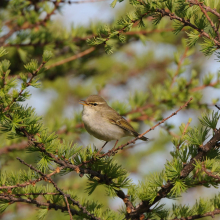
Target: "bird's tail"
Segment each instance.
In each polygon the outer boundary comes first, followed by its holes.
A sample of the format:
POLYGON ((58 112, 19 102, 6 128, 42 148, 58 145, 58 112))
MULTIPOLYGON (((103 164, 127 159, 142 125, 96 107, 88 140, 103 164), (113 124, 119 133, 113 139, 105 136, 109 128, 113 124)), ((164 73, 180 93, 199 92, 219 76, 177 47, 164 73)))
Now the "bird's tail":
MULTIPOLYGON (((140 138, 138 138, 144 141, 147 141, 149 139, 147 137, 143 136, 140 138)), ((133 134, 137 137, 141 134, 138 133, 136 132, 133 134)))
MULTIPOLYGON (((143 135, 140 139, 144 141, 147 141, 148 139, 148 138, 144 136, 143 135)), ((140 135, 140 134, 139 133, 139 135, 140 135)))

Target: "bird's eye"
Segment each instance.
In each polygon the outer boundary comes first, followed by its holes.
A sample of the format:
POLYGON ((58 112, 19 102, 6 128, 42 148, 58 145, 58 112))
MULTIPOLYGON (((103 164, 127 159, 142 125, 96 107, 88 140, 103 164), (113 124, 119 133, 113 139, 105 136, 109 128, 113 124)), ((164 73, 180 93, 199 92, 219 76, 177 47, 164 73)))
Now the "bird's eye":
POLYGON ((97 103, 93 103, 94 107, 95 106, 99 105, 97 103))

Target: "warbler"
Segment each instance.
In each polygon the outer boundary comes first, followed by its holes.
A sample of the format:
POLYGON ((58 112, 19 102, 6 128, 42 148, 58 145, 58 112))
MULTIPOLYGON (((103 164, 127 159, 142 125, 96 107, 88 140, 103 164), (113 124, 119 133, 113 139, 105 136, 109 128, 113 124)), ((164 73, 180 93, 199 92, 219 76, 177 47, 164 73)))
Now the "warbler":
MULTIPOLYGON (((117 113, 114 109, 110 107, 107 103, 101 96, 97 95, 91 95, 85 100, 80 100, 80 102, 83 106, 82 116, 82 120, 86 129, 88 133, 92 135, 98 139, 106 141, 100 150, 104 148, 107 143, 112 140, 117 140, 113 148, 113 149, 117 146, 118 140, 124 137, 128 136, 132 136, 136 137, 140 135, 139 133, 135 131, 128 121, 117 113)), ((143 135, 140 139, 144 141, 149 140, 143 135)))

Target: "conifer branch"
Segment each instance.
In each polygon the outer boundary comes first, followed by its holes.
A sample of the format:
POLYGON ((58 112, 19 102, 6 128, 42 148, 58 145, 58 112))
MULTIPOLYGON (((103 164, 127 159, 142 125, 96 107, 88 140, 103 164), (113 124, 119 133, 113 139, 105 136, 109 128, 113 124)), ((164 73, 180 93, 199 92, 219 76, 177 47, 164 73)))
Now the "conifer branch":
POLYGON ((25 88, 23 89, 22 87, 21 89, 16 98, 15 96, 10 103, 8 105, 3 111, 3 113, 4 113, 10 109, 11 107, 17 100, 22 94, 27 87, 31 86, 32 81, 34 78, 35 77, 36 77, 39 71, 43 68, 46 63, 47 62, 43 61, 42 62, 38 68, 32 73, 30 73, 31 75, 31 77, 28 82, 25 83, 25 88))
MULTIPOLYGON (((13 203, 20 202, 31 204, 33 204, 37 206, 38 207, 46 207, 50 210, 51 209, 57 210, 61 210, 62 212, 67 211, 68 213, 68 211, 67 207, 58 205, 54 203, 46 202, 48 203, 37 201, 36 199, 26 198, 26 199, 19 197, 18 198, 14 196, 10 195, 1 195, 0 198, 0 200, 7 201, 11 204, 13 203)), ((79 212, 74 209, 70 208, 70 211, 72 215, 79 215, 79 212)))
POLYGON ((81 205, 80 204, 79 202, 73 199, 70 195, 63 192, 52 179, 51 177, 45 174, 31 165, 26 163, 26 162, 21 159, 17 157, 18 160, 23 164, 27 166, 31 169, 38 173, 47 181, 53 184, 54 188, 63 196, 66 202, 68 212, 69 212, 71 220, 72 220, 72 217, 70 208, 69 203, 67 199, 71 200, 71 201, 73 205, 77 205, 83 212, 84 213, 88 215, 92 219, 96 220, 100 220, 100 219, 96 217, 87 210, 86 209, 86 208, 81 205))
MULTIPOLYGON (((32 29, 38 27, 42 25, 45 26, 46 24, 46 23, 55 12, 58 8, 60 3, 60 1, 56 1, 55 3, 54 1, 54 7, 52 11, 46 15, 46 16, 43 20, 39 21, 34 24, 30 24, 26 25, 26 24, 22 26, 21 27, 17 25, 17 26, 12 27, 9 32, 1 37, 0 38, 0 46, 4 46, 5 45, 5 41, 15 33, 15 32, 28 29, 32 29)), ((12 22, 8 22, 9 24, 12 22)))
POLYGON ((56 170, 49 174, 48 173, 44 179, 44 177, 40 177, 40 178, 34 180, 30 180, 20 184, 20 183, 15 185, 9 186, 0 186, 0 191, 1 189, 5 189, 12 190, 10 189, 25 187, 29 185, 33 185, 33 187, 36 183, 41 181, 45 179, 45 178, 47 179, 54 175, 58 173, 63 169, 65 168, 63 165, 62 167, 58 167, 56 170))
POLYGON ((200 2, 197 1, 199 0, 195 0, 198 5, 203 13, 204 14, 211 25, 211 26, 215 32, 218 38, 218 41, 220 41, 220 35, 217 28, 216 27, 213 22, 210 18, 205 9, 201 6, 204 4, 200 2))
MULTIPOLYGON (((22 197, 23 196, 28 196, 32 195, 36 196, 40 196, 43 195, 41 196, 48 195, 62 195, 60 193, 48 192, 43 192, 45 193, 41 192, 43 193, 24 193, 20 194, 18 193, 14 194, 10 193, 9 195, 22 197)), ((4 194, 6 193, 2 194, 0 193, 0 196, 6 195, 4 194)))
MULTIPOLYGON (((203 30, 200 29, 193 24, 188 20, 186 20, 183 18, 179 17, 173 13, 169 12, 168 12, 164 9, 156 9, 155 11, 160 13, 162 17, 166 16, 170 17, 171 20, 177 20, 184 24, 186 26, 188 26, 192 28, 200 33, 200 36, 203 36, 211 40, 211 38, 208 33, 207 33, 203 30)), ((214 42, 217 48, 220 48, 220 42, 218 40, 214 39, 212 39, 214 42)))
POLYGON ((211 172, 209 172, 205 167, 203 163, 202 168, 202 170, 209 176, 213 178, 218 180, 219 182, 220 180, 220 176, 216 175, 215 175, 211 172))
MULTIPOLYGON (((181 179, 185 179, 195 167, 194 164, 198 161, 203 161, 204 157, 208 151, 209 151, 215 147, 218 141, 220 141, 220 128, 218 131, 217 129, 214 135, 205 145, 201 146, 198 150, 198 154, 193 158, 191 158, 190 162, 186 164, 182 171, 181 170, 180 177, 181 179)), ((136 206, 134 211, 129 214, 129 218, 133 219, 137 219, 140 214, 141 216, 141 214, 149 211, 151 206, 158 202, 161 199, 166 197, 169 193, 173 187, 173 184, 170 179, 169 181, 168 179, 167 184, 166 184, 162 186, 158 193, 158 195, 151 204, 149 201, 143 201, 137 206, 136 206)))
POLYGON ((206 6, 203 2, 199 2, 194 0, 187 0, 185 1, 190 3, 190 5, 201 5, 203 8, 204 9, 208 12, 210 12, 215 15, 220 19, 220 13, 218 13, 216 9, 213 9, 208 6, 206 6))
POLYGON ((214 218, 215 215, 220 214, 220 209, 216 209, 213 211, 211 211, 201 215, 199 214, 200 215, 195 215, 187 217, 175 218, 171 220, 191 220, 198 219, 210 216, 210 217, 214 218))
POLYGON ((102 174, 99 172, 92 170, 88 168, 83 168, 73 164, 71 162, 67 161, 65 161, 61 159, 55 155, 46 151, 46 150, 43 143, 41 143, 37 142, 37 141, 32 134, 29 134, 24 128, 20 128, 20 129, 28 139, 30 143, 37 148, 42 152, 49 157, 56 163, 62 166, 64 166, 64 168, 69 168, 74 171, 81 174, 91 174, 89 175, 98 177, 100 182, 103 182, 108 185, 112 183, 112 180, 107 177, 107 176, 102 174))
POLYGON ((190 91, 193 92, 195 92, 203 89, 210 86, 210 87, 214 87, 220 83, 220 80, 216 80, 215 82, 210 83, 206 85, 199 86, 191 89, 190 91))

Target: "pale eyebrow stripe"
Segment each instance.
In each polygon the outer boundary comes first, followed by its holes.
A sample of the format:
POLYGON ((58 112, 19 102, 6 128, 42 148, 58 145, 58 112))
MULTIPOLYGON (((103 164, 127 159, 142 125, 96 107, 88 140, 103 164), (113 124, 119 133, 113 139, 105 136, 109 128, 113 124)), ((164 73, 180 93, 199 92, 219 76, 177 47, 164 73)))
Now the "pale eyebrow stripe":
POLYGON ((106 102, 88 102, 90 103, 103 104, 106 102))

